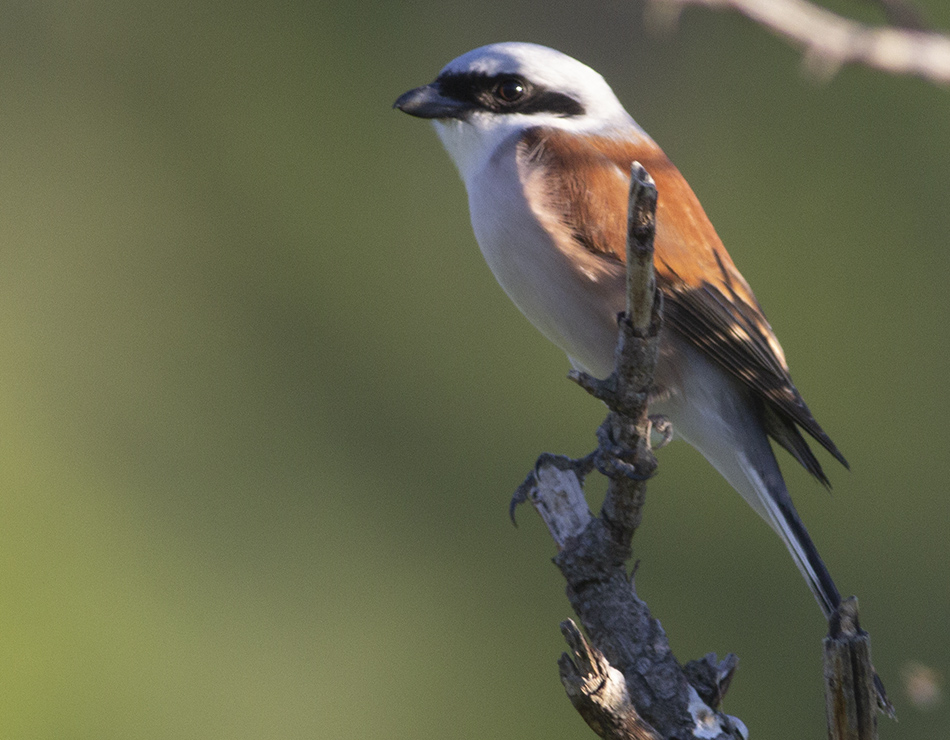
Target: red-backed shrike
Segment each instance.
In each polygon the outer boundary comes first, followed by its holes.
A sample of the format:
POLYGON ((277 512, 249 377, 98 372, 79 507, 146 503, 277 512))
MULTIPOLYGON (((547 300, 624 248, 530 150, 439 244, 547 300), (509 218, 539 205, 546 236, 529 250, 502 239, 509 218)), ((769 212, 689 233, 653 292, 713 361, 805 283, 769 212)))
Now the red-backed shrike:
POLYGON ((394 106, 410 115, 431 119, 467 187, 473 227, 479 246, 499 283, 525 316, 547 337, 566 352, 573 365, 601 378, 611 373, 617 336, 616 316, 624 307, 626 218, 630 166, 638 160, 654 178, 659 193, 655 245, 656 276, 664 297, 664 323, 651 412, 670 418, 675 434, 695 446, 782 538, 827 617, 840 604, 840 596, 793 505, 768 439, 773 438, 824 485, 829 482, 802 434, 803 430, 846 466, 846 460, 813 417, 791 380, 784 353, 750 288, 733 263, 690 186, 660 148, 629 115, 601 76, 591 68, 553 49, 526 43, 503 43, 482 47, 451 61, 431 84, 404 93, 394 106))

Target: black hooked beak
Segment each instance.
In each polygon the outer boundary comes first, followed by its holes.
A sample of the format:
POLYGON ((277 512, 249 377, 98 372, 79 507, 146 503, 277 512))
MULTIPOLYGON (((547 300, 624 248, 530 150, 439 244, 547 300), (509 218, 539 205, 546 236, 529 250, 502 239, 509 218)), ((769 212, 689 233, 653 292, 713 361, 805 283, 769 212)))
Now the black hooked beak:
POLYGON ((445 97, 440 93, 436 82, 428 85, 416 88, 405 93, 396 100, 393 107, 413 116, 427 119, 464 118, 472 108, 469 104, 451 98, 445 97))

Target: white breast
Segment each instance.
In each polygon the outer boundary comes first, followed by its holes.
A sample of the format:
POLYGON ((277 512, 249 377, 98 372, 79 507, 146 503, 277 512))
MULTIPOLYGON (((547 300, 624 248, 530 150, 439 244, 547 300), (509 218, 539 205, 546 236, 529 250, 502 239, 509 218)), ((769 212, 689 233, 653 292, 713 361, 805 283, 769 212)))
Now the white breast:
POLYGON ((513 137, 500 146, 484 165, 466 178, 473 228, 482 253, 496 278, 509 297, 536 328, 591 373, 604 378, 611 371, 617 335, 616 314, 623 309, 623 275, 619 267, 610 266, 601 257, 565 252, 563 246, 544 228, 530 208, 516 163, 517 137, 513 137))

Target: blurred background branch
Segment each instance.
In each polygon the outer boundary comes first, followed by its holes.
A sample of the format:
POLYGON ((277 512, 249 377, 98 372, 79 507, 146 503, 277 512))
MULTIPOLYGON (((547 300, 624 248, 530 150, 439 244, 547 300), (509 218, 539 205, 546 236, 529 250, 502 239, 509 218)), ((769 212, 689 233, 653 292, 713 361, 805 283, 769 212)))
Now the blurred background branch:
POLYGON ((879 0, 880 5, 894 26, 871 26, 846 18, 805 0, 652 0, 653 11, 661 14, 670 13, 675 19, 686 5, 696 5, 716 9, 731 9, 744 15, 803 50, 803 61, 807 70, 821 78, 831 77, 845 64, 860 64, 894 74, 918 76, 938 84, 950 84, 950 36, 925 30, 921 15, 910 5, 899 0, 879 0))

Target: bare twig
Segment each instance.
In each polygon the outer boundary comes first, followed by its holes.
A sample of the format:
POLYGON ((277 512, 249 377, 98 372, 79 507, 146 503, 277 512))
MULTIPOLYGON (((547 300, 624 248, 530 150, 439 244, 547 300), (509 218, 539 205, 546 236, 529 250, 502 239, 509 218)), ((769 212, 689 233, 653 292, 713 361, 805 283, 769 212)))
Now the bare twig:
POLYGON ((636 333, 643 335, 649 330, 653 314, 653 305, 656 286, 653 262, 654 251, 655 217, 657 202, 657 191, 651 176, 639 163, 635 163, 632 172, 628 216, 628 235, 626 248, 627 272, 627 292, 626 313, 636 333))
MULTIPOLYGON (((950 36, 913 28, 914 21, 909 13, 903 13, 901 27, 869 26, 843 17, 805 0, 651 0, 653 4, 675 14, 688 5, 699 5, 716 9, 730 9, 741 13, 802 49, 806 68, 821 77, 830 77, 846 64, 860 64, 894 74, 917 76, 941 85, 950 84, 950 36)), ((892 0, 887 0, 886 6, 893 13, 898 4, 892 0)))

